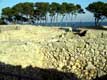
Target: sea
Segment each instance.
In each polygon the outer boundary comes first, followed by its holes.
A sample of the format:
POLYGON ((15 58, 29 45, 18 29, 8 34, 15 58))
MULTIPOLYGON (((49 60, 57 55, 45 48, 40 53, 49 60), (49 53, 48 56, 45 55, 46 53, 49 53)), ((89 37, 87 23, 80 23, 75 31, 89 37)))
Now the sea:
MULTIPOLYGON (((95 22, 58 22, 54 23, 37 23, 34 25, 47 26, 54 26, 67 27, 71 27, 75 28, 82 27, 86 27, 95 26, 95 22)), ((103 22, 102 21, 101 26, 107 26, 107 22, 103 22)))

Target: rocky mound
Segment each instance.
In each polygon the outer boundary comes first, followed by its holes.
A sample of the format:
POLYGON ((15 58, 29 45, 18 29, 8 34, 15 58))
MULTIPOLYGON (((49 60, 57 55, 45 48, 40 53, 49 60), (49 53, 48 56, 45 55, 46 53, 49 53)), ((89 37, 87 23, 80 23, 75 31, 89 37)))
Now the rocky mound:
POLYGON ((56 69, 60 71, 67 72, 71 72, 76 74, 78 78, 82 79, 83 80, 91 80, 95 78, 97 77, 95 76, 101 77, 99 76, 106 75, 107 73, 107 33, 106 31, 98 30, 88 30, 85 36, 82 36, 82 37, 77 34, 73 34, 75 33, 71 31, 70 28, 64 28, 64 29, 56 27, 42 27, 26 26, 22 26, 18 25, 16 26, 20 26, 20 28, 13 30, 6 30, 1 32, 0 35, 0 45, 3 45, 1 46, 0 47, 0 61, 8 64, 17 65, 21 65, 22 67, 26 67, 30 65, 31 65, 34 67, 47 68, 45 69, 51 68, 56 69))

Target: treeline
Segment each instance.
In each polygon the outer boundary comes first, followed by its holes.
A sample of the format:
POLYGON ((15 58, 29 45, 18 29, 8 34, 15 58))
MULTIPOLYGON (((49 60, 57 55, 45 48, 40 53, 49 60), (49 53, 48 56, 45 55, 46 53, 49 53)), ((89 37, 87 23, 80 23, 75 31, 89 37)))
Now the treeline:
POLYGON ((78 4, 68 3, 64 2, 61 4, 54 2, 53 1, 50 5, 48 2, 38 2, 34 3, 26 2, 24 3, 19 3, 10 8, 11 7, 7 7, 3 9, 2 10, 2 18, 4 21, 8 21, 13 23, 17 23, 21 22, 21 23, 25 22, 34 23, 38 23, 50 21, 51 22, 63 22, 64 18, 66 17, 67 20, 68 18, 71 22, 73 16, 78 14, 79 13, 84 13, 84 12, 80 5, 78 4))
MULTIPOLYGON (((71 22, 73 17, 77 15, 78 14, 85 13, 81 6, 82 5, 70 3, 64 2, 60 4, 55 2, 50 3, 46 2, 38 2, 34 3, 28 2, 24 2, 26 3, 19 3, 15 5, 12 7, 7 7, 2 9, 2 13, 0 23, 4 23, 7 22, 16 24, 19 23, 23 24, 23 22, 26 22, 30 24, 41 23, 47 23, 49 20, 51 23, 56 22, 63 22, 64 20, 67 21, 71 22)), ((98 26, 99 26, 101 21, 103 21, 106 17, 107 19, 107 3, 102 2, 98 1, 100 2, 94 2, 89 4, 86 8, 86 10, 87 10, 94 14, 95 20, 95 25, 98 26)))

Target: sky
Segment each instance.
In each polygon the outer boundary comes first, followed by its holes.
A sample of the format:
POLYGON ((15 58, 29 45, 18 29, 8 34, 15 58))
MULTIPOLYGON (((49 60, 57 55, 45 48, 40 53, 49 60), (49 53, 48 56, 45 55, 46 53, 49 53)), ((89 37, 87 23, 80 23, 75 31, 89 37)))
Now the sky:
MULTIPOLYGON (((83 6, 81 7, 85 9, 88 5, 89 4, 93 2, 102 1, 102 2, 106 2, 107 4, 107 0, 0 0, 0 15, 1 13, 2 8, 9 7, 11 7, 16 4, 22 2, 51 2, 49 3, 53 2, 57 2, 60 3, 65 2, 77 4, 81 4, 79 5, 83 6)), ((84 14, 78 14, 76 18, 72 20, 75 21, 82 21, 80 22, 84 21, 82 22, 86 21, 87 22, 94 21, 94 19, 93 14, 85 10, 86 13, 84 14)), ((105 21, 107 21, 106 19, 105 21)))

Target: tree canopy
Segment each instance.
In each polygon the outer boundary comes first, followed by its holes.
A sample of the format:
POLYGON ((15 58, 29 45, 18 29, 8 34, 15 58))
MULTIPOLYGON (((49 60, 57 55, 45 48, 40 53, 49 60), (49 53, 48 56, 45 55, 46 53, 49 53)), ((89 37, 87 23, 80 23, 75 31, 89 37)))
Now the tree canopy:
POLYGON ((59 20, 58 18, 59 16, 62 22, 66 16, 66 18, 73 17, 71 16, 79 13, 82 13, 83 11, 83 10, 79 4, 76 4, 64 2, 61 4, 54 2, 50 3, 46 2, 38 2, 34 3, 28 2, 24 2, 26 3, 19 3, 15 5, 12 7, 7 7, 2 9, 2 19, 7 20, 11 22, 15 22, 15 23, 28 21, 29 23, 33 22, 37 22, 46 21, 47 23, 47 19, 49 22, 49 18, 51 22, 54 22, 59 20))
POLYGON ((88 5, 88 7, 86 9, 92 13, 94 14, 95 20, 95 25, 98 26, 99 26, 101 21, 105 18, 107 18, 107 3, 102 2, 98 1, 99 2, 94 2, 88 5))

